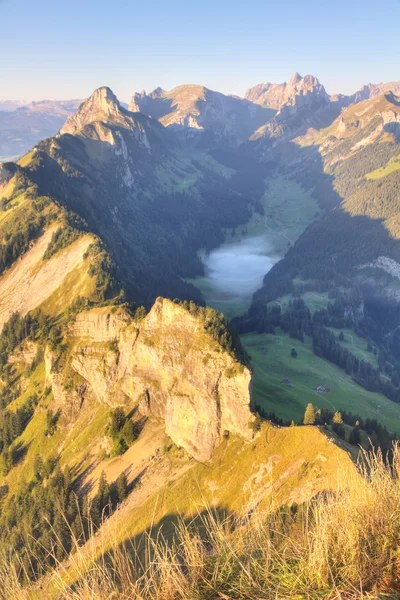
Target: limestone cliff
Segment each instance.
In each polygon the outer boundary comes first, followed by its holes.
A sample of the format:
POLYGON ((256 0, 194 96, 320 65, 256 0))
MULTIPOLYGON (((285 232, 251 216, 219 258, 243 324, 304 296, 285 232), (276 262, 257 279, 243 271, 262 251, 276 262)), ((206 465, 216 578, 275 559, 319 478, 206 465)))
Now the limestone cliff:
POLYGON ((218 93, 200 85, 181 85, 168 92, 158 88, 148 95, 144 91, 133 95, 130 105, 130 111, 139 112, 152 117, 174 132, 183 141, 203 144, 206 142, 219 145, 228 143, 236 147, 248 139, 250 135, 274 115, 275 111, 255 104, 245 99, 218 93))
POLYGON ((285 104, 294 105, 298 102, 299 98, 304 98, 308 96, 318 96, 322 98, 327 102, 329 98, 323 85, 321 85, 317 78, 311 75, 301 76, 297 72, 292 75, 289 81, 281 84, 275 84, 270 82, 259 84, 246 91, 245 98, 261 106, 277 110, 281 110, 285 104))
POLYGON ((66 339, 69 349, 68 366, 79 379, 79 390, 69 391, 70 387, 60 384, 60 373, 53 373, 54 361, 48 352, 46 363, 48 380, 58 401, 69 411, 71 402, 77 407, 77 398, 81 390, 81 403, 88 394, 100 402, 115 406, 120 405, 137 406, 142 414, 164 420, 166 432, 176 444, 183 447, 198 460, 204 461, 210 458, 226 432, 236 433, 246 439, 252 438, 249 423, 252 417, 249 407, 251 376, 250 371, 224 350, 207 332, 201 320, 183 307, 168 300, 158 298, 147 317, 137 322, 121 308, 113 313, 110 308, 99 308, 79 314, 75 322, 70 328, 66 339))

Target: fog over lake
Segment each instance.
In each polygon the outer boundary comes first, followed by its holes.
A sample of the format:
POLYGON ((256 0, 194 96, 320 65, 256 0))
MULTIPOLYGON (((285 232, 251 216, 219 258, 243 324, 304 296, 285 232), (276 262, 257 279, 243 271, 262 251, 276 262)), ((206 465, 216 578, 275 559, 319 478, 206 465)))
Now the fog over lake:
POLYGON ((206 278, 210 290, 209 294, 214 291, 216 300, 235 300, 250 301, 252 294, 261 286, 264 276, 281 257, 272 253, 267 235, 260 235, 242 239, 233 243, 225 243, 219 248, 213 250, 203 256, 206 278))

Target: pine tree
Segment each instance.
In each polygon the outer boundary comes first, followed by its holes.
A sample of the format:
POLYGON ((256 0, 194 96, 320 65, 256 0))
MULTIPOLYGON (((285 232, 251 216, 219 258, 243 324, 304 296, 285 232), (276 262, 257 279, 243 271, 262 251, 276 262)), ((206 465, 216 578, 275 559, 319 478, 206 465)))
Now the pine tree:
POLYGON ((34 460, 33 471, 34 469, 34 476, 36 480, 36 481, 40 481, 43 479, 44 473, 44 465, 43 460, 40 454, 36 454, 34 460))
POLYGON ((67 522, 64 516, 58 512, 55 517, 53 528, 56 539, 56 556, 57 560, 62 560, 71 550, 71 532, 67 522))
POLYGON ((341 412, 337 411, 336 411, 333 417, 333 423, 340 424, 344 423, 343 422, 343 420, 341 412))
POLYGON ((261 430, 262 419, 261 418, 260 414, 257 412, 254 419, 251 423, 250 426, 253 432, 255 433, 261 430))
POLYGON ((103 470, 100 476, 98 487, 97 498, 98 498, 101 509, 103 509, 106 504, 107 504, 109 495, 109 485, 107 481, 106 475, 104 471, 103 470))
POLYGON ((131 419, 127 419, 122 429, 121 434, 124 439, 129 446, 136 438, 136 437, 135 427, 131 419))
POLYGON ((309 403, 306 408, 303 421, 304 425, 313 425, 315 424, 316 416, 315 409, 311 402, 309 403))
POLYGON ((353 445, 359 445, 361 441, 361 437, 359 427, 357 426, 355 426, 350 433, 349 439, 349 443, 353 445))
POLYGON ((122 472, 120 476, 118 478, 116 483, 117 487, 117 491, 118 501, 121 502, 128 496, 128 481, 125 472, 122 472))

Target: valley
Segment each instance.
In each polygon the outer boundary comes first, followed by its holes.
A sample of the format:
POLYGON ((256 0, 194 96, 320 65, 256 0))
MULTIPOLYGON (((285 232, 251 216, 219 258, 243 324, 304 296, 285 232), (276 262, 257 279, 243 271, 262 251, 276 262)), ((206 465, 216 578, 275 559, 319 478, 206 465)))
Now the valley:
POLYGON ((288 248, 292 245, 319 213, 317 201, 297 183, 277 173, 264 179, 265 190, 260 200, 260 206, 253 210, 249 220, 233 229, 225 230, 223 243, 217 248, 199 253, 205 269, 205 276, 190 280, 201 292, 207 304, 220 311, 229 319, 244 313, 250 306, 253 294, 260 288, 264 277, 274 264, 282 258, 288 248))
MULTIPOLYGON (((284 598, 332 599, 332 579, 347 600, 354 589, 373 590, 375 584, 350 556, 366 556, 373 563, 381 529, 398 496, 390 464, 399 465, 400 405, 400 340, 397 268, 400 263, 398 177, 400 99, 385 87, 369 86, 350 96, 330 96, 315 76, 294 74, 286 84, 256 84, 242 99, 192 84, 134 94, 128 109, 107 86, 96 89, 79 107, 58 103, 26 109, 28 121, 45 108, 56 115, 60 130, 38 139, 19 161, 0 163, 0 543, 13 559, 6 577, 0 552, 0 581, 7 580, 7 600, 46 589, 49 600, 117 597, 171 600, 230 598, 276 597, 278 587, 284 598), (300 564, 316 535, 337 553, 348 547, 347 559, 319 557, 322 576, 300 564), (351 548, 337 542, 345 514, 351 530, 361 531, 359 505, 371 522, 372 550, 357 539, 351 548), (235 594, 244 584, 243 563, 251 581, 246 593, 235 594), (349 563, 355 570, 344 577, 341 565, 349 563), (330 539, 317 526, 329 522, 330 539), (365 477, 363 460, 377 479, 365 477), (386 513, 379 520, 375 511, 384 504, 386 513), (260 569, 260 552, 270 571, 260 569), (115 559, 119 565, 111 576, 109 566, 115 559), (267 547, 277 552, 266 561, 267 547), (255 562, 247 568, 244 554, 255 562), (291 559, 281 560, 283 549, 291 559)), ((390 540, 384 566, 376 566, 376 581, 384 582, 395 544, 390 540)))

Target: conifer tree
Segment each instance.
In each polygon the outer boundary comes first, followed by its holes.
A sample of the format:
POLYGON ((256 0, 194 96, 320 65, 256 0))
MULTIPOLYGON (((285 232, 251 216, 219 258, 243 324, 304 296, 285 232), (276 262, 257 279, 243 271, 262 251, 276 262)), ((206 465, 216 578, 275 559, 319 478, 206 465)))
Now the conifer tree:
POLYGON ((128 481, 125 472, 122 472, 118 478, 116 483, 117 487, 117 491, 118 501, 121 502, 128 496, 128 481))
POLYGON ((136 438, 135 426, 134 425, 131 419, 127 419, 123 427, 121 432, 122 436, 128 445, 132 443, 136 438))
POLYGON ((303 421, 304 425, 313 425, 315 424, 316 416, 315 409, 311 402, 309 403, 306 408, 303 421))
POLYGON ((353 445, 359 445, 361 441, 361 437, 359 427, 357 426, 355 426, 350 433, 349 439, 349 443, 353 445))
POLYGON ((336 411, 333 417, 333 423, 340 424, 344 423, 343 422, 343 420, 341 412, 337 411, 336 411))

